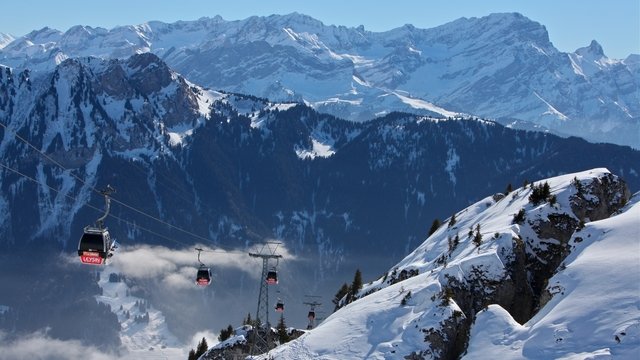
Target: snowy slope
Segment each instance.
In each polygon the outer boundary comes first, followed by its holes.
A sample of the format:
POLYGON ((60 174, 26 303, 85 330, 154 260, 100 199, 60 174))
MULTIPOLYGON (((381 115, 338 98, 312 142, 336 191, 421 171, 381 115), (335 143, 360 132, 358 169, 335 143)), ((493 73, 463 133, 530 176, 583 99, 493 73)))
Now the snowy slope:
POLYGON ((553 297, 532 319, 523 325, 518 324, 504 309, 495 304, 479 314, 471 332, 471 340, 466 358, 471 359, 529 359, 560 358, 564 359, 607 358, 635 359, 640 353, 640 194, 636 194, 628 206, 619 214, 607 219, 587 224, 583 230, 575 234, 571 240, 572 252, 564 262, 565 267, 550 279, 548 289, 553 297))
POLYGON ((366 285, 358 294, 361 298, 335 312, 316 328, 294 341, 271 351, 269 355, 279 359, 381 359, 400 358, 423 359, 456 357, 464 352, 468 330, 479 311, 488 306, 488 310, 480 313, 471 331, 469 358, 496 358, 491 346, 501 346, 501 351, 512 358, 545 358, 590 352, 594 355, 603 353, 604 345, 613 346, 616 334, 621 340, 621 354, 630 355, 640 346, 638 335, 638 252, 629 250, 638 248, 638 205, 630 205, 622 215, 590 224, 572 237, 575 228, 568 225, 586 219, 585 215, 595 218, 603 208, 619 208, 628 196, 618 179, 603 168, 547 179, 555 202, 530 203, 532 188, 518 189, 504 197, 489 197, 455 214, 457 222, 451 226, 444 224, 420 246, 380 279, 366 285), (535 288, 546 289, 535 282, 536 267, 543 263, 549 267, 557 258, 556 250, 566 244, 570 237, 571 254, 565 261, 566 269, 549 280, 552 299, 537 314, 535 299, 545 297, 535 294, 535 288), (597 339, 581 343, 580 338, 592 334, 588 328, 578 329, 580 321, 598 319, 597 339), (482 242, 478 247, 467 234, 468 229, 481 224, 482 242), (533 318, 522 328, 501 305, 520 317, 533 318), (557 352, 541 352, 550 337, 557 348, 557 352), (514 215, 524 208, 525 221, 514 222, 514 215), (597 276, 590 275, 602 266, 610 268, 597 276), (529 286, 523 291, 519 283, 529 278, 529 286), (597 239, 619 239, 605 244, 597 239), (460 236, 459 243, 453 244, 456 234, 460 236), (611 296, 605 294, 615 290, 619 291, 611 296), (531 338, 531 346, 522 343, 531 338), (531 307, 521 306, 529 301, 531 307), (618 278, 614 285, 610 278, 618 278), (576 243, 578 236, 584 239, 576 243))
POLYGON ((172 23, 150 22, 133 26, 121 26, 109 30, 77 25, 65 32, 47 28, 31 32, 0 49, 0 63, 16 68, 29 68, 36 71, 50 69, 68 58, 87 56, 107 58, 124 58, 137 53, 153 52, 190 80, 203 86, 264 97, 278 101, 304 101, 321 111, 352 120, 366 120, 398 110, 427 115, 449 116, 460 112, 498 119, 509 124, 533 123, 559 133, 585 137, 590 139, 640 147, 640 105, 638 101, 640 80, 633 57, 622 60, 609 59, 597 41, 572 53, 562 53, 554 47, 544 26, 519 14, 493 14, 479 18, 464 18, 430 29, 419 29, 409 25, 383 32, 370 32, 361 27, 328 26, 310 17, 295 13, 228 21, 218 17, 172 23))
POLYGON ((109 282, 109 276, 113 270, 106 268, 101 271, 101 276, 98 284, 102 289, 102 294, 95 297, 97 301, 109 305, 111 309, 117 316, 122 328, 120 336, 123 347, 128 352, 123 355, 123 359, 170 358, 186 358, 187 354, 185 347, 169 330, 162 313, 151 306, 143 308, 135 305, 146 300, 129 294, 131 290, 125 282, 109 282), (135 316, 145 316, 148 312, 149 322, 135 322, 135 316))
POLYGON ((1 49, 5 47, 14 40, 16 40, 11 35, 2 33, 0 31, 0 49, 1 49))

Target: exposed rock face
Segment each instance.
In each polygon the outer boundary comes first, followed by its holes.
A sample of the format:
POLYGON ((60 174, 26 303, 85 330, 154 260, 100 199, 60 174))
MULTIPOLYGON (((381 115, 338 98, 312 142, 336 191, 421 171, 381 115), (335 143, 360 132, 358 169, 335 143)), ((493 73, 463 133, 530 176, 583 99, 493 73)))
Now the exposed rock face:
POLYGON ((577 178, 573 183, 573 193, 569 196, 572 213, 566 213, 564 209, 549 206, 553 209, 543 218, 527 221, 535 233, 536 237, 525 237, 524 241, 518 237, 513 237, 513 249, 505 268, 507 276, 498 281, 486 278, 482 269, 472 267, 463 280, 449 279, 452 296, 458 306, 463 310, 465 316, 463 321, 449 321, 442 324, 442 331, 431 333, 428 339, 432 347, 439 350, 437 359, 458 359, 466 347, 468 333, 477 313, 490 304, 498 304, 508 311, 514 319, 521 323, 528 321, 553 295, 546 290, 548 281, 557 271, 563 260, 569 255, 571 248, 569 241, 574 233, 580 229, 580 222, 587 222, 607 218, 624 206, 630 198, 630 192, 625 182, 609 172, 581 183, 577 178), (448 341, 440 340, 444 332, 448 341))
MULTIPOLYGON (((433 358, 436 359, 457 359, 452 355, 463 353, 467 343, 468 333, 471 322, 463 313, 458 312, 454 312, 453 316, 443 322, 441 329, 433 329, 423 330, 425 333, 424 341, 432 345, 430 349, 420 352, 420 356, 427 356, 427 359, 433 358)), ((424 359, 424 357, 419 357, 419 359, 424 359)), ((419 354, 412 355, 414 356, 419 354)))
POLYGON ((573 213, 577 216, 580 221, 587 222, 600 220, 606 218, 626 204, 632 194, 624 182, 617 181, 616 177, 612 174, 596 179, 586 184, 584 184, 578 180, 574 180, 574 185, 576 188, 576 193, 571 199, 571 206, 573 213))

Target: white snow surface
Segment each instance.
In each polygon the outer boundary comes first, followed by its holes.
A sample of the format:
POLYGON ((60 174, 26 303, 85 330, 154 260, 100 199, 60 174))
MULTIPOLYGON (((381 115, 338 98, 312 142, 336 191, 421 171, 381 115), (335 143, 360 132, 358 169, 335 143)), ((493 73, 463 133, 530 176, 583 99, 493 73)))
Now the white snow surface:
POLYGON ((163 314, 158 310, 152 307, 148 308, 149 323, 136 323, 134 317, 144 315, 134 303, 145 300, 134 296, 127 296, 128 286, 123 282, 109 283, 109 274, 114 271, 108 266, 102 272, 98 285, 103 289, 103 294, 96 296, 96 300, 110 306, 112 311, 118 316, 118 320, 121 324, 120 339, 127 352, 121 359, 170 358, 187 358, 187 352, 185 344, 181 343, 170 331, 167 326, 163 314), (126 310, 131 314, 128 320, 125 315, 126 310))
POLYGON ((295 150, 298 157, 302 159, 306 159, 308 158, 313 159, 317 157, 329 157, 336 153, 333 147, 333 143, 324 143, 316 139, 312 138, 311 140, 312 144, 312 149, 306 149, 296 148, 295 150))
MULTIPOLYGON (((455 214, 457 223, 449 228, 446 222, 420 246, 388 272, 388 277, 407 269, 420 271, 418 275, 391 285, 382 278, 365 285, 359 294, 371 293, 340 309, 315 328, 293 341, 277 348, 259 358, 298 359, 400 359, 410 354, 428 349, 423 330, 440 328, 442 322, 453 317, 460 309, 453 299, 443 306, 440 291, 452 278, 464 283, 474 269, 481 269, 486 279, 501 280, 508 276, 505 270, 514 237, 520 236, 531 241, 529 247, 545 247, 545 240, 538 239, 528 223, 513 224, 513 216, 521 209, 525 209, 527 220, 545 219, 551 214, 566 214, 573 217, 568 199, 577 191, 571 182, 575 177, 584 185, 610 173, 602 168, 546 179, 558 203, 533 205, 528 200, 532 188, 515 190, 502 199, 486 198, 455 214), (468 229, 481 223, 482 244, 477 248, 467 235, 468 229), (460 236, 459 246, 449 253, 449 237, 460 236), (406 300, 406 305, 401 305, 402 298, 406 300)), ((480 313, 473 326, 467 359, 561 359, 610 358, 633 359, 640 351, 640 205, 638 194, 620 215, 589 224, 572 238, 573 250, 565 262, 566 268, 558 272, 549 282, 549 289, 555 296, 526 324, 520 325, 501 307, 492 305, 480 313)))

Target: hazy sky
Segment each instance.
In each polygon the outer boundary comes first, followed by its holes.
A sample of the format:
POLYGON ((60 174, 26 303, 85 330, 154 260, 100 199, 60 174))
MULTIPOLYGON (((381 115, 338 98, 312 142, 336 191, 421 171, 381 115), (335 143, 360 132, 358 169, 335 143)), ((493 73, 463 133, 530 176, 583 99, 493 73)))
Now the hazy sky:
POLYGON ((640 0, 634 0, 404 0, 387 1, 369 0, 197 0, 180 0, 176 1, 158 0, 7 0, 2 3, 0 14, 0 32, 21 36, 32 30, 47 26, 62 30, 78 24, 111 28, 118 25, 140 24, 152 20, 171 22, 220 15, 227 20, 238 20, 254 15, 286 14, 294 11, 312 16, 326 24, 353 26, 364 25, 367 30, 384 31, 409 23, 421 28, 430 28, 463 17, 479 17, 494 12, 518 12, 546 26, 552 42, 559 50, 567 52, 588 45, 593 38, 602 45, 606 54, 613 58, 624 58, 631 53, 640 53, 640 0))

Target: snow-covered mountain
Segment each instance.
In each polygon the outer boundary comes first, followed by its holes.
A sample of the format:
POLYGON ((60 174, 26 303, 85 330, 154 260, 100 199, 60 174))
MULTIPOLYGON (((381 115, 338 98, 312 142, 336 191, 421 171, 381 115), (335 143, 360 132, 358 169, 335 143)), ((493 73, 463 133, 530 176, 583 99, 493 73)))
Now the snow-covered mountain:
MULTIPOLYGON (((252 96, 211 91, 188 82, 154 54, 142 53, 120 61, 91 58, 66 59, 52 71, 33 76, 33 72, 0 67, 0 122, 8 128, 0 128, 0 211, 0 248, 5 255, 30 254, 13 260, 20 263, 11 270, 33 265, 29 260, 37 254, 74 253, 83 227, 96 221, 104 204, 102 196, 93 191, 111 184, 117 191, 113 196, 109 230, 123 247, 145 244, 188 247, 204 240, 208 245, 245 248, 269 238, 281 239, 291 254, 306 261, 290 263, 289 286, 294 290, 311 285, 319 293, 333 292, 336 280, 352 270, 354 258, 371 265, 362 271, 378 275, 419 244, 433 218, 444 218, 485 194, 503 190, 507 184, 604 165, 623 176, 633 190, 640 188, 640 152, 617 145, 588 143, 579 139, 511 129, 494 122, 468 118, 441 118, 395 113, 365 123, 355 123, 317 112, 304 104, 274 102, 252 96), (196 238, 167 226, 166 222, 200 236, 196 238), (50 158, 41 155, 19 139, 23 138, 50 158), (163 222, 144 216, 129 207, 133 207, 163 222)), ((34 304, 21 302, 22 291, 0 293, 0 304, 13 307, 16 313, 30 312, 34 304)), ((193 310, 182 324, 208 321, 214 312, 193 310)), ((234 321, 247 314, 240 308, 237 315, 229 311, 210 321, 234 321)), ((156 304, 168 319, 186 318, 175 309, 156 304)), ((111 325, 102 329, 110 333, 118 324, 116 315, 105 313, 111 325)), ((52 323, 44 316, 26 324, 45 327, 52 323)), ((77 336, 82 331, 66 327, 54 333, 77 336)), ((27 291, 46 291, 49 287, 39 286, 27 291)), ((30 292, 31 299, 46 299, 30 292)), ((116 343, 120 337, 108 334, 116 343)))
POLYGON ((463 18, 432 29, 419 29, 410 25, 384 32, 370 32, 361 27, 328 26, 308 16, 295 14, 250 18, 239 21, 227 21, 219 17, 172 23, 151 22, 134 26, 117 27, 110 30, 77 25, 64 32, 48 28, 34 31, 12 42, 0 51, 0 63, 19 69, 50 70, 69 57, 96 56, 103 58, 124 58, 137 53, 153 52, 191 81, 204 86, 279 100, 305 101, 319 111, 354 120, 366 120, 397 110, 423 114, 451 116, 459 112, 497 119, 510 126, 523 128, 535 125, 562 134, 579 136, 594 141, 640 146, 640 77, 635 54, 624 60, 609 59, 596 41, 571 53, 560 52, 553 45, 544 26, 519 14, 494 14, 480 18, 463 18))
MULTIPOLYGON (((47 74, 31 78, 31 71, 17 72, 5 67, 0 70, 0 120, 10 131, 3 131, 0 152, 5 164, 41 182, 37 185, 9 171, 3 172, 1 206, 8 210, 1 229, 4 244, 25 244, 24 239, 49 239, 54 232, 63 248, 73 248, 72 231, 92 222, 97 211, 85 207, 95 196, 92 189, 110 184, 120 190, 115 198, 130 199, 131 204, 155 216, 229 243, 273 237, 291 241, 295 252, 322 250, 326 268, 352 251, 362 252, 361 243, 376 244, 375 251, 389 251, 401 255, 417 244, 425 222, 447 214, 477 198, 480 191, 500 191, 509 183, 601 165, 614 169, 635 189, 640 182, 638 152, 613 145, 594 145, 575 139, 564 139, 540 133, 511 130, 493 122, 458 118, 449 120, 395 113, 371 122, 353 123, 317 113, 303 104, 275 103, 254 97, 210 91, 191 84, 154 55, 146 53, 123 60, 104 60, 93 58, 68 59, 47 74), (64 167, 47 162, 16 137, 16 133, 64 167), (348 243, 336 239, 351 239, 348 243)), ((145 237, 128 224, 120 234, 128 238, 145 237)), ((127 208, 120 208, 122 218, 134 216, 127 208)), ((146 225, 158 226, 154 220, 146 218, 146 225)))
POLYGON ((461 357, 471 359, 528 359, 614 357, 624 359, 634 359, 640 350, 640 268, 639 239, 640 193, 631 198, 626 186, 606 169, 595 169, 543 180, 505 195, 500 194, 488 197, 455 214, 422 244, 379 279, 364 286, 358 293, 359 299, 341 308, 315 329, 295 340, 271 351, 265 358, 290 359, 388 359, 452 359, 461 357), (544 184, 548 184, 548 193, 544 193, 544 184))

